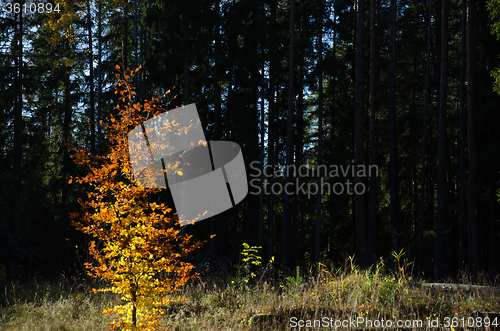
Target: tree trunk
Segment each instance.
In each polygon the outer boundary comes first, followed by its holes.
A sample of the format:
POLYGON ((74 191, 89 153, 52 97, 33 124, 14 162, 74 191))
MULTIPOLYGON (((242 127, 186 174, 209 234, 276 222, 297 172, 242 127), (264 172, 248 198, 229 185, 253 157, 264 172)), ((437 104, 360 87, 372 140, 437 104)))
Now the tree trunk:
POLYGON ((264 181, 264 176, 263 172, 265 141, 264 137, 265 133, 265 113, 264 90, 264 67, 262 69, 261 85, 262 89, 260 97, 260 108, 261 112, 260 121, 260 162, 259 166, 260 168, 260 188, 261 190, 259 196, 259 212, 258 235, 258 246, 263 248, 263 235, 264 213, 264 193, 263 189, 264 181))
MULTIPOLYGON (((321 5, 320 27, 318 42, 318 69, 319 73, 318 82, 318 149, 318 159, 317 163, 320 167, 323 161, 322 157, 323 151, 323 69, 322 65, 323 57, 323 9, 324 7, 322 2, 321 5)), ((315 252, 314 259, 317 264, 320 260, 321 238, 321 194, 318 194, 316 198, 316 215, 315 238, 315 252)), ((321 189, 322 173, 318 173, 317 186, 321 189)), ((321 168, 319 168, 321 172, 321 168)))
MULTIPOLYGON (((495 183, 497 183, 496 171, 494 171, 492 165, 493 161, 488 162, 489 174, 489 181, 488 185, 489 193, 489 266, 489 270, 490 276, 494 277, 497 267, 497 260, 498 256, 497 251, 497 246, 496 242, 498 234, 496 230, 496 206, 497 202, 496 193, 496 187, 495 183)), ((491 151, 493 148, 493 136, 492 129, 490 127, 488 131, 489 145, 491 151)))
MULTIPOLYGON (((264 190, 263 192, 264 178, 263 170, 264 161, 265 139, 264 140, 265 132, 265 56, 264 58, 265 48, 264 40, 261 40, 260 45, 260 64, 262 72, 260 76, 260 83, 261 87, 260 96, 260 108, 261 112, 260 121, 260 162, 259 166, 260 170, 260 188, 261 190, 259 196, 259 212, 258 235, 258 246, 262 248, 258 251, 262 257, 262 249, 264 242, 264 236, 263 232, 264 224, 264 190)), ((259 0, 259 14, 260 26, 262 29, 262 33, 266 34, 264 30, 265 22, 265 13, 263 0, 259 0)))
POLYGON ((432 23, 432 0, 429 0, 429 12, 427 24, 427 37, 426 60, 426 73, 423 118, 423 129, 421 153, 421 166, 422 172, 421 176, 420 199, 419 231, 417 261, 417 275, 420 276, 421 271, 423 238, 423 234, 425 207, 425 194, 426 172, 425 173, 426 166, 425 155, 426 150, 427 112, 429 101, 429 80, 430 58, 431 31, 432 23))
POLYGON ((356 188, 359 184, 364 187, 364 181, 363 177, 357 176, 357 170, 363 166, 363 116, 364 104, 363 100, 364 86, 364 10, 365 7, 364 0, 358 0, 357 17, 356 40, 355 97, 355 147, 354 164, 355 168, 354 203, 356 246, 357 262, 362 267, 366 267, 367 263, 366 256, 366 228, 364 210, 364 194, 356 194, 356 188))
MULTIPOLYGON (((286 167, 284 188, 288 188, 287 184, 291 182, 291 175, 288 169, 290 169, 293 162, 293 127, 294 105, 294 100, 295 96, 294 89, 294 38, 295 22, 294 18, 295 14, 294 4, 295 0, 290 0, 290 26, 289 33, 290 37, 289 60, 289 80, 287 126, 286 153, 286 167)), ((281 261, 282 267, 286 269, 288 262, 288 241, 289 223, 291 218, 290 205, 290 200, 291 196, 285 189, 284 198, 282 228, 282 252, 281 261)))
MULTIPOLYGON (((269 32, 270 36, 269 50, 270 58, 269 81, 269 90, 268 94, 269 110, 269 114, 268 125, 269 129, 268 140, 268 165, 274 170, 275 156, 275 129, 276 131, 275 122, 275 94, 276 66, 275 38, 273 31, 276 26, 276 20, 277 2, 276 0, 272 0, 271 5, 271 20, 269 32)), ((270 193, 268 203, 268 261, 274 256, 274 197, 270 193)), ((274 181, 274 176, 269 176, 269 187, 273 187, 274 181)))
MULTIPOLYGON (((144 28, 141 24, 140 26, 139 8, 137 8, 137 19, 138 29, 139 37, 138 35, 139 40, 137 41, 139 49, 137 56, 139 60, 139 66, 143 64, 144 64, 144 28)), ((144 71, 145 70, 141 70, 137 77, 136 94, 137 92, 137 100, 141 101, 142 99, 142 79, 144 71)))
MULTIPOLYGON (((220 83, 219 81, 220 63, 219 59, 220 47, 220 0, 215 1, 216 21, 214 28, 215 32, 214 59, 214 67, 213 71, 214 81, 214 128, 212 136, 212 140, 217 140, 221 138, 220 134, 220 130, 221 94, 220 83)), ((216 252, 216 244, 217 240, 215 236, 210 239, 210 256, 215 258, 216 252)), ((215 235, 216 231, 217 219, 215 215, 210 218, 210 232, 211 236, 215 235)))
POLYGON ((134 330, 137 326, 137 291, 135 287, 134 288, 133 286, 131 295, 132 311, 132 317, 131 315, 132 323, 134 330))
POLYGON ((441 25, 442 23, 441 34, 441 55, 440 92, 439 115, 439 123, 438 162, 438 176, 437 199, 436 228, 435 253, 434 265, 435 273, 434 277, 438 281, 443 278, 444 252, 444 247, 445 241, 444 234, 447 214, 446 209, 446 149, 447 127, 446 121, 447 103, 448 58, 448 0, 442 0, 442 8, 441 12, 442 16, 441 25))
POLYGON ((102 113, 102 1, 98 0, 98 103, 97 126, 97 154, 101 156, 102 149, 101 145, 102 135, 102 127, 101 123, 102 113))
MULTIPOLYGON (((134 54, 134 68, 137 68, 139 63, 138 42, 139 33, 138 32, 138 7, 137 0, 134 0, 134 54)), ((136 94, 135 98, 136 102, 140 101, 140 90, 139 79, 140 75, 134 75, 134 83, 136 90, 136 94)))
POLYGON ((470 276, 475 279, 478 268, 477 230, 476 206, 477 202, 476 192, 477 188, 476 157, 475 122, 475 69, 475 40, 474 36, 475 26, 475 0, 468 0, 467 3, 467 90, 468 106, 468 140, 469 162, 468 210, 468 260, 470 276))
POLYGON ((185 22, 184 31, 184 85, 183 92, 184 96, 183 100, 184 104, 185 105, 189 104, 189 64, 188 43, 188 37, 189 39, 188 30, 188 24, 189 23, 185 22))
MULTIPOLYGON (((370 118, 369 128, 370 150, 370 165, 376 165, 376 154, 375 117, 376 76, 376 68, 375 64, 376 60, 376 0, 371 0, 370 6, 370 80, 369 84, 370 88, 369 96, 370 118)), ((369 218, 368 227, 367 250, 367 265, 375 265, 375 246, 376 224, 376 189, 377 181, 376 174, 370 172, 369 176, 370 180, 370 187, 369 218)))
POLYGON ((124 17, 123 21, 124 23, 122 46, 122 57, 123 65, 126 69, 129 65, 128 60, 128 49, 129 27, 129 10, 128 1, 124 6, 124 17))
POLYGON ((19 235, 20 227, 21 205, 21 185, 22 183, 21 176, 22 156, 24 128, 24 124, 22 115, 23 109, 23 14, 22 10, 18 13, 19 17, 19 26, 16 25, 17 49, 17 53, 15 56, 15 60, 17 69, 16 86, 16 101, 14 117, 14 153, 13 176, 13 195, 14 199, 13 214, 14 235, 19 235))
MULTIPOLYGON (((62 136, 67 142, 71 137, 71 122, 72 114, 70 84, 70 67, 65 67, 64 78, 64 113, 62 129, 62 136)), ((62 171, 60 188, 61 186, 61 201, 59 211, 59 220, 62 221, 67 219, 67 215, 69 211, 67 208, 68 184, 68 167, 71 163, 68 149, 64 148, 62 151, 62 171)), ((57 252, 57 268, 60 273, 64 270, 65 254, 66 250, 64 249, 65 243, 63 239, 67 231, 66 226, 66 222, 64 222, 58 227, 57 252)), ((69 45, 68 46, 68 57, 70 56, 69 45)))
POLYGON ((396 114, 396 99, 395 87, 396 81, 395 77, 396 27, 396 0, 391 0, 389 11, 389 34, 388 57, 388 95, 389 139, 390 158, 389 165, 390 199, 391 239, 390 247, 391 251, 397 251, 398 247, 399 227, 399 186, 398 175, 397 154, 398 152, 397 147, 396 114))
POLYGON ((460 184, 459 198, 460 214, 460 232, 458 270, 460 274, 465 272, 466 248, 467 243, 466 198, 465 194, 466 186, 465 141, 466 130, 465 125, 465 92, 466 50, 466 27, 467 11, 466 0, 462 0, 461 36, 460 70, 460 92, 459 127, 459 145, 460 173, 459 178, 460 184))
POLYGON ((89 52, 89 85, 90 83, 89 92, 89 101, 90 105, 89 109, 90 131, 90 150, 92 154, 95 154, 95 106, 94 93, 95 89, 94 84, 94 77, 93 54, 93 45, 92 28, 91 5, 91 1, 89 0, 87 3, 88 32, 89 52))

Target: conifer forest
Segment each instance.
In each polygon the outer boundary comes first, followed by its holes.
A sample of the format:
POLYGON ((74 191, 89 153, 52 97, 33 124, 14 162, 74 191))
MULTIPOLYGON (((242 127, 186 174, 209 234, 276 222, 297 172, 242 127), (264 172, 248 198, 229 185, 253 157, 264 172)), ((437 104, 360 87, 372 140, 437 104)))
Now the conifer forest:
MULTIPOLYGON (((194 277, 194 272, 210 265, 215 269, 238 262, 244 244, 265 263, 272 260, 277 270, 293 276, 297 266, 353 261, 364 271, 384 260, 387 269, 396 268, 393 256, 404 254, 411 277, 421 280, 496 279, 500 273, 500 111, 500 3, 495 0, 200 0, 85 0, 2 1, 0 7, 0 277, 2 282, 55 279, 61 275, 86 274, 132 289, 144 286, 156 295, 165 295, 194 277), (170 189, 142 190, 130 175, 130 162, 126 153, 127 135, 133 128, 156 115, 194 102, 207 141, 232 141, 241 147, 249 191, 241 202, 219 214, 185 226, 180 224, 170 189), (130 261, 149 282, 124 285, 120 261, 130 261), (176 282, 163 282, 157 279, 159 272, 177 273, 176 282)), ((143 303, 133 295, 125 299, 135 303, 129 324, 138 327, 143 303)))

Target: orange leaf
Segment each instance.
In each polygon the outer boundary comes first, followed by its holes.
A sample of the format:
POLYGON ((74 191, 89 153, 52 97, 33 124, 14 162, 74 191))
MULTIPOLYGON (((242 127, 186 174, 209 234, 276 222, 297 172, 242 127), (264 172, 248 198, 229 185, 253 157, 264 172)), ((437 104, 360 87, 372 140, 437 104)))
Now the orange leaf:
MULTIPOLYGON (((125 77, 117 75, 118 82, 115 93, 120 94, 120 99, 129 103, 124 105, 120 102, 116 106, 116 115, 102 118, 107 125, 106 134, 102 139, 108 141, 109 153, 102 156, 93 155, 85 150, 76 150, 71 156, 75 163, 91 169, 85 177, 69 177, 68 182, 84 183, 90 186, 86 198, 78 199, 82 213, 71 213, 71 224, 77 229, 98 239, 100 243, 98 248, 94 240, 88 248, 88 252, 93 259, 91 263, 85 263, 88 275, 100 278, 111 285, 94 291, 119 293, 129 304, 106 309, 106 312, 116 314, 121 317, 113 321, 111 329, 127 329, 130 324, 127 311, 130 303, 146 313, 139 316, 137 322, 144 329, 156 329, 160 317, 157 311, 145 309, 145 301, 158 306, 168 293, 174 292, 191 278, 197 277, 196 273, 188 272, 194 268, 191 264, 183 262, 178 263, 181 256, 170 243, 182 237, 178 231, 164 227, 164 223, 178 224, 178 215, 164 204, 148 203, 148 194, 157 190, 144 188, 139 181, 133 179, 129 155, 128 136, 130 128, 139 126, 146 120, 148 111, 153 116, 166 110, 163 105, 155 104, 156 99, 133 104, 134 86, 123 78, 131 78, 131 69, 125 70, 116 65, 116 69, 122 69, 125 77), (165 275, 161 279, 149 278, 163 269, 182 276, 175 278, 165 275), (135 282, 123 281, 124 277, 139 280, 135 282)), ((200 242, 190 242, 190 236, 182 235, 183 252, 187 254, 200 246, 200 242)), ((183 176, 182 170, 178 170, 180 165, 177 161, 174 165, 168 163, 168 168, 183 176)), ((173 121, 168 125, 181 127, 173 121)))

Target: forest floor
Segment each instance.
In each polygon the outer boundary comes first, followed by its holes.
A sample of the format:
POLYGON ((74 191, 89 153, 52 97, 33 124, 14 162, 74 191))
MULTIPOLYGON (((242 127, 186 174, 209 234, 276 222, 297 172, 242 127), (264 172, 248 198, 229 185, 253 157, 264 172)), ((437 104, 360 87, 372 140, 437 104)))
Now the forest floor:
MULTIPOLYGON (((207 269, 199 279, 187 285, 171 298, 186 298, 166 307, 162 318, 162 327, 171 330, 264 330, 374 329, 439 330, 484 329, 485 325, 500 327, 500 293, 496 287, 452 287, 434 286, 413 280, 402 267, 396 273, 386 273, 382 264, 372 270, 360 270, 348 261, 344 267, 334 269, 321 264, 299 269, 295 277, 283 277, 268 266, 255 273, 254 278, 249 268, 238 268, 229 275, 222 275, 207 269)), ((96 286, 82 278, 62 279, 56 282, 33 281, 28 284, 11 283, 4 286, 0 295, 0 330, 53 331, 60 330, 110 330, 105 324, 111 322, 113 316, 101 315, 102 310, 121 303, 117 295, 105 293, 93 294, 91 288, 96 286)))

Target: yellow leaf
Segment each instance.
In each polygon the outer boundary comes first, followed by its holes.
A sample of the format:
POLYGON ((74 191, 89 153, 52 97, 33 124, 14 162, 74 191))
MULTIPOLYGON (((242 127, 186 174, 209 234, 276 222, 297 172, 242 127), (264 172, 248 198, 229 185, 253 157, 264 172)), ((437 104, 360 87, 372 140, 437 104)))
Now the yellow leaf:
MULTIPOLYGON (((106 118, 106 134, 102 139, 107 139, 109 151, 105 156, 93 155, 87 151, 74 148, 71 157, 76 164, 91 169, 85 177, 69 178, 68 184, 74 180, 91 186, 86 199, 78 199, 82 212, 70 214, 71 224, 81 231, 100 239, 99 249, 94 240, 88 248, 88 252, 93 258, 91 263, 85 263, 89 275, 103 280, 110 285, 95 292, 110 292, 118 294, 126 303, 105 310, 110 314, 121 315, 113 322, 114 329, 132 329, 130 323, 131 307, 137 307, 137 330, 157 329, 161 310, 152 307, 158 307, 164 297, 175 291, 197 274, 189 272, 195 267, 187 263, 177 264, 179 257, 171 243, 178 239, 178 231, 164 227, 164 223, 177 222, 177 214, 164 204, 148 203, 149 193, 155 193, 155 189, 144 188, 140 182, 132 177, 131 164, 129 155, 128 136, 130 128, 139 126, 148 119, 148 114, 154 115, 167 110, 146 101, 133 104, 134 88, 131 83, 125 80, 124 76, 131 76, 132 69, 119 68, 118 64, 115 68, 123 70, 123 76, 119 75, 115 93, 120 95, 120 99, 129 101, 128 105, 116 104, 116 115, 106 118), (161 278, 154 277, 162 270, 184 276, 177 278, 170 278, 167 274, 161 278), (128 184, 131 180, 135 184, 128 184)), ((202 245, 198 242, 190 242, 188 238, 183 240, 183 250, 188 254, 202 245)), ((182 177, 179 162, 167 165, 182 177)), ((165 299, 170 303, 181 299, 165 299)), ((147 175, 140 181, 148 181, 147 175)))

